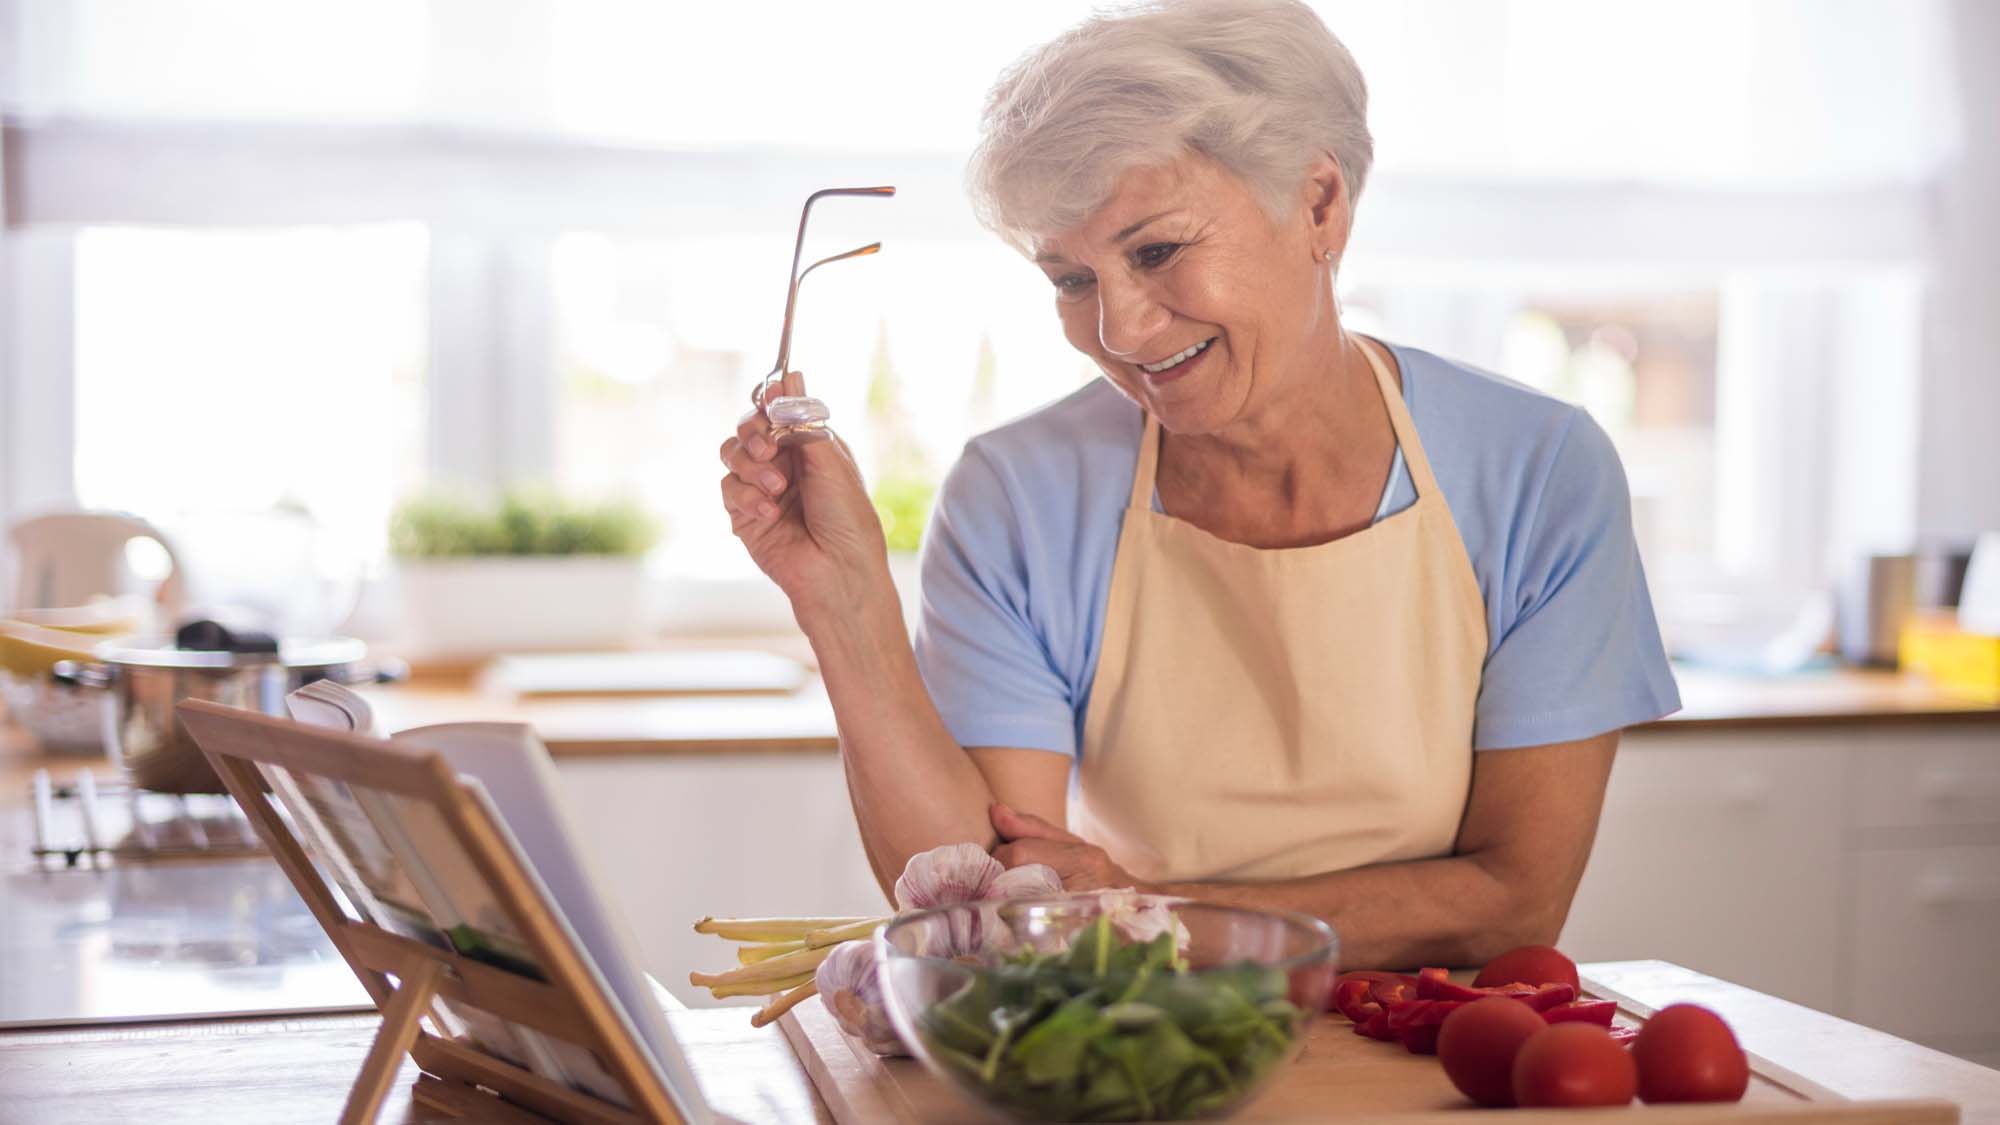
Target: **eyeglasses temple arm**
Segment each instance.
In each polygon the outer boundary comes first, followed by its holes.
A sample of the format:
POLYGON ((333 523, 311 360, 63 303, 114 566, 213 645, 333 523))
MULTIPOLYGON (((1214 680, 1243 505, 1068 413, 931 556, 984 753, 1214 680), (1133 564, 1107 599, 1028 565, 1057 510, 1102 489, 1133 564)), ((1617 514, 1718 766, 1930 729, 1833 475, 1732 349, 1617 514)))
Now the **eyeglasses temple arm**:
MULTIPOLYGON (((822 189, 811 193, 803 206, 795 241, 794 255, 788 279, 788 290, 778 355, 773 367, 772 376, 782 377, 788 367, 794 317, 799 286, 803 276, 799 271, 805 233, 813 205, 821 198, 831 196, 893 196, 896 190, 892 185, 875 187, 822 189)), ((840 257, 858 256, 858 252, 840 257)))

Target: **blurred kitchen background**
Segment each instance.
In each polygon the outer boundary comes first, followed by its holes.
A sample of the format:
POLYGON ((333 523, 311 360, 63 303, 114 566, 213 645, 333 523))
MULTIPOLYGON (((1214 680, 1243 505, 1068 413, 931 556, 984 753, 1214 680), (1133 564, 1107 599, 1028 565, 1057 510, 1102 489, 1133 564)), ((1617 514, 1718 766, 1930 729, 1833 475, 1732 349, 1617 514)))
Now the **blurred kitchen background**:
MULTIPOLYGON (((985 11, 976 28, 936 4, 718 5, 462 0, 263 3, 240 0, 8 0, 0 5, 5 227, 0 249, 0 522, 68 505, 131 511, 169 529, 277 507, 317 521, 323 570, 361 583, 360 633, 395 634, 390 512, 420 490, 538 486, 577 500, 626 499, 658 517, 650 612, 665 631, 786 628, 788 619, 732 539, 714 494, 715 452, 775 351, 790 236, 802 195, 823 184, 893 182, 898 199, 824 207, 813 238, 823 252, 881 238, 884 254, 819 275, 803 302, 794 358, 843 423, 905 547, 915 547, 931 489, 969 435, 1071 389, 1091 375, 1061 339, 1036 272, 974 225, 958 182, 985 87, 1008 60, 1085 13, 1082 3, 1022 2, 985 11)), ((1420 1, 1318 5, 1369 76, 1378 157, 1341 283, 1354 325, 1502 372, 1586 405, 1620 445, 1655 599, 1678 649, 1757 655, 1866 553, 1961 552, 2000 520, 2000 103, 1994 6, 1972 0, 1420 1)))
MULTIPOLYGON (((793 231, 804 195, 827 185, 896 184, 894 201, 837 200, 816 211, 809 255, 883 240, 883 254, 816 274, 803 296, 793 356, 863 462, 907 584, 934 488, 967 438, 1093 377, 1061 337, 1044 280, 972 221, 959 181, 986 86, 1014 56, 1088 14, 1085 3, 741 3, 613 3, 606 0, 0 0, 0 529, 0 608, 28 616, 7 653, 15 716, 46 747, 104 753, 84 686, 48 682, 62 626, 107 631, 216 613, 246 629, 366 642, 365 676, 386 653, 414 664, 412 683, 373 696, 391 723, 498 715, 534 720, 558 755, 568 796, 591 810, 586 847, 628 899, 647 967, 673 986, 726 950, 685 930, 701 914, 848 914, 880 909, 841 792, 830 719, 780 596, 751 568, 717 502, 718 450, 776 352, 793 231), (620 649, 663 658, 486 665, 496 653, 620 649), (63 618, 99 593, 138 599, 63 618)), ((2000 1062, 2000 975, 1919 971, 1990 959, 2000 923, 2000 534, 1985 553, 1987 625, 1967 635, 1952 616, 1978 536, 2000 531, 2000 5, 1982 0, 1324 0, 1316 5, 1368 75, 1377 157, 1339 283, 1350 325, 1498 371, 1588 407, 1622 452, 1650 584, 1691 711, 1628 736, 1566 946, 1578 959, 1664 957, 1982 1060, 2000 1062), (1914 627, 1928 627, 1936 679, 1889 674, 1914 627)), ((193 944, 180 890, 114 865, 143 914, 145 958, 251 960, 241 935, 193 944)), ((75 900, 39 882, 16 894, 13 918, 71 935, 75 900)), ((93 857, 58 799, 39 864, 93 857)), ((107 969, 90 978, 113 1007, 134 987, 107 969)), ((259 891, 227 901, 290 902, 261 865, 259 891)), ((287 941, 318 950, 293 901, 287 941)), ((53 767, 58 798, 89 757, 53 767)))

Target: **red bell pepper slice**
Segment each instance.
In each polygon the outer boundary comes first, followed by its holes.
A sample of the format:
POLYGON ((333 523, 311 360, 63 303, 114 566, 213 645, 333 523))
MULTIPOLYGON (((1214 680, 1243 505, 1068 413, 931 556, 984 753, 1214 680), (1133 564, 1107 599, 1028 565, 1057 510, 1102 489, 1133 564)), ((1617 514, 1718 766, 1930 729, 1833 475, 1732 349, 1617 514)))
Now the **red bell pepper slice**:
POLYGON ((1387 1011, 1378 1010, 1364 1020, 1354 1023, 1354 1032, 1362 1036, 1392 1042, 1396 1036, 1389 1029, 1387 1011))
POLYGON ((1545 985, 1529 994, 1517 996, 1538 1012, 1546 1012, 1550 1009, 1575 1001, 1578 991, 1565 981, 1545 985))
POLYGON ((1351 971, 1342 974, 1335 980, 1334 993, 1336 1007, 1353 1019, 1364 1018, 1370 1009, 1366 1005, 1384 1005, 1403 1001, 1413 997, 1417 979, 1404 974, 1375 971, 1351 971), (1364 1012, 1358 1018, 1354 1013, 1355 1009, 1364 1012), (1345 1003, 1340 1002, 1342 997, 1348 997, 1345 1003))
POLYGON ((1380 980, 1369 982, 1369 994, 1373 1000, 1386 1006, 1418 998, 1417 983, 1413 978, 1404 977, 1396 980, 1380 980))
MULTIPOLYGON (((1450 982, 1447 970, 1427 966, 1414 977, 1390 972, 1356 971, 1341 974, 1334 984, 1332 1005, 1353 1022, 1357 1035, 1387 1041, 1400 1041, 1412 1053, 1435 1054, 1438 1032, 1448 1014, 1466 1003, 1498 994, 1520 1000, 1552 1022, 1586 1021, 1610 1028, 1616 1007, 1613 1001, 1577 999, 1577 990, 1566 982, 1534 986, 1517 983, 1482 989, 1450 982)), ((1614 1038, 1626 1043, 1637 1032, 1611 1027, 1614 1038)))
POLYGON ((1369 998, 1369 985, 1367 981, 1342 979, 1336 984, 1333 995, 1333 1006, 1343 1015, 1357 1024, 1382 1011, 1382 1006, 1369 998))
POLYGON ((1610 1028, 1616 1011, 1616 1002, 1611 1000, 1579 1000, 1549 1008, 1541 1013, 1546 1021, 1551 1024, 1563 1022, 1587 1022, 1610 1028))
POLYGON ((1389 1029, 1412 1053, 1435 1054, 1438 1031, 1450 1013, 1463 1006, 1467 1002, 1454 1000, 1424 1000, 1420 999, 1389 1007, 1387 1011, 1389 1029))
POLYGON ((1387 1007, 1388 1025, 1391 1031, 1399 1033, 1407 1027, 1421 1023, 1436 1001, 1414 999, 1387 1007))
POLYGON ((1466 1002, 1494 995, 1508 996, 1522 1000, 1539 1011, 1572 1001, 1576 998, 1575 990, 1565 982, 1538 986, 1515 983, 1492 987, 1477 987, 1459 984, 1448 980, 1447 970, 1439 968, 1423 968, 1415 980, 1415 995, 1418 999, 1459 1001, 1466 1002))

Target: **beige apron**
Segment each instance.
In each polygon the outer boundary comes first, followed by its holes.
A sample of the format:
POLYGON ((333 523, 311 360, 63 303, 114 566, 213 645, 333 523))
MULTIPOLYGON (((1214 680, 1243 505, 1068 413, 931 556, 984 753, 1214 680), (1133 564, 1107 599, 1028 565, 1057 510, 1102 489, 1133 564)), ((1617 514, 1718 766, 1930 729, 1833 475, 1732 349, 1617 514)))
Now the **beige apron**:
POLYGON ((1149 414, 1116 555, 1084 736, 1073 827, 1141 880, 1269 880, 1451 852, 1470 787, 1473 718, 1487 641, 1483 603, 1470 562, 1393 378, 1372 344, 1364 344, 1418 497, 1414 505, 1352 535, 1311 547, 1266 550, 1228 542, 1151 507, 1160 445, 1158 423, 1149 414))

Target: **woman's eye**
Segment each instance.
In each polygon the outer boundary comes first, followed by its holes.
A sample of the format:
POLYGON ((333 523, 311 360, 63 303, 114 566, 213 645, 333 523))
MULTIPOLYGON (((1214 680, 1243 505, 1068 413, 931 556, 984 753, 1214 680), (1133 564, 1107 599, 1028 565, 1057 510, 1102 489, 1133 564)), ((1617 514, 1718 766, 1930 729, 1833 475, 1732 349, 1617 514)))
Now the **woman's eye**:
POLYGON ((1160 243, 1141 246, 1134 256, 1141 266, 1149 268, 1161 265, 1174 256, 1181 244, 1169 243, 1160 243))
POLYGON ((1060 295, 1070 295, 1079 293, 1088 287, 1092 280, 1089 275, 1079 274, 1067 274, 1051 278, 1052 283, 1060 295))

